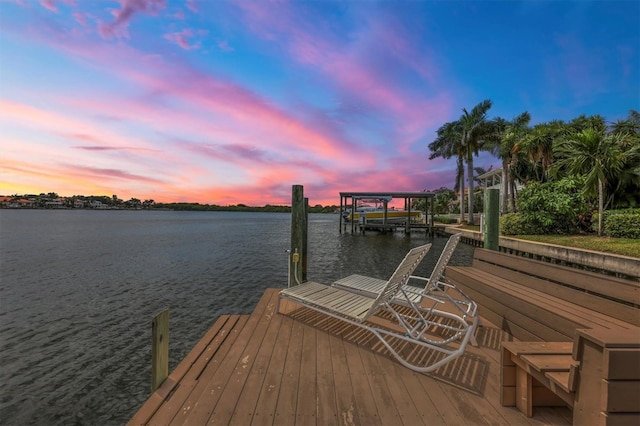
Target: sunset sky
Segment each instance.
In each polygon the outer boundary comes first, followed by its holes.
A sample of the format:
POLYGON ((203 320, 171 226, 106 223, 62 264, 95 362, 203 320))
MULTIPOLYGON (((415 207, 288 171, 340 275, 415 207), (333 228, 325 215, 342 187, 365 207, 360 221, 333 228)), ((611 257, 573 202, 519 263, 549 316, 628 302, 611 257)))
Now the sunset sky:
MULTIPOLYGON (((125 201, 132 197, 160 202, 183 201, 217 204, 290 204, 292 184, 303 185, 310 204, 339 204, 339 191, 421 191, 454 186, 455 159, 429 161, 428 144, 434 139, 436 129, 486 98, 494 101, 489 116, 510 119, 527 109, 534 124, 554 119, 569 120, 583 114, 602 114, 609 122, 626 117, 629 109, 640 109, 640 3, 636 1, 407 1, 125 0, 1 0, 0 9, 0 195, 49 192, 65 195, 116 195, 125 201)), ((497 160, 484 153, 477 161, 478 166, 500 165, 497 160)))

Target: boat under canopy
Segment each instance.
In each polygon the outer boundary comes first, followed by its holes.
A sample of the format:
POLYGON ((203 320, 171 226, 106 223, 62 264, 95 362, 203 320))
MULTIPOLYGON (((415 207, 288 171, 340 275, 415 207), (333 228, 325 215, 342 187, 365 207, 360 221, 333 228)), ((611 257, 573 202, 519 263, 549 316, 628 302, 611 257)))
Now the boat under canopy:
POLYGON ((352 233, 355 229, 355 224, 359 223, 361 228, 368 223, 382 230, 404 224, 406 233, 410 228, 419 227, 433 231, 433 199, 436 193, 423 191, 425 192, 340 192, 340 209, 341 213, 340 228, 342 233, 342 224, 351 223, 352 233), (404 209, 391 208, 387 205, 394 199, 404 199, 404 209), (424 209, 412 209, 412 200, 421 200, 425 200, 424 209))

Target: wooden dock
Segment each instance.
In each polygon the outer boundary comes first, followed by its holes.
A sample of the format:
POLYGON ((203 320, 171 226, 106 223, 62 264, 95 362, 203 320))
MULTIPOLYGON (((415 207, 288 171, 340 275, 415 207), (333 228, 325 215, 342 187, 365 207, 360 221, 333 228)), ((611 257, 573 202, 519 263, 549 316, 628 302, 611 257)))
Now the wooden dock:
POLYGON ((500 343, 507 335, 485 320, 477 333, 478 347, 469 347, 464 355, 429 375, 415 373, 392 360, 381 347, 374 344, 368 332, 305 309, 297 309, 285 315, 275 313, 278 289, 268 289, 251 315, 222 315, 188 355, 141 407, 128 424, 175 425, 233 424, 242 425, 472 425, 481 424, 524 425, 571 424, 572 412, 566 407, 537 407, 533 418, 527 418, 514 407, 502 407, 500 401, 500 343))

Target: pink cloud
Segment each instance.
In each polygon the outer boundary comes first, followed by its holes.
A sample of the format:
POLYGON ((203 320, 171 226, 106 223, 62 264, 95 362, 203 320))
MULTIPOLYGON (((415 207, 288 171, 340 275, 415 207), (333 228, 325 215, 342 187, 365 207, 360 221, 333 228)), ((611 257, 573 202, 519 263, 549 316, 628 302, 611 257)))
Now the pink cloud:
POLYGON ((57 3, 63 3, 68 5, 72 5, 74 4, 74 0, 40 0, 40 5, 49 10, 54 12, 58 12, 57 3))
POLYGON ((179 20, 183 20, 185 19, 185 15, 182 9, 179 10, 170 16, 172 17, 179 20))
POLYGON ((73 174, 76 176, 81 176, 95 179, 112 178, 146 183, 161 184, 166 183, 162 180, 134 174, 129 172, 117 169, 103 168, 92 167, 75 164, 67 164, 65 166, 68 172, 73 174))
POLYGON ((362 28, 346 40, 331 36, 327 29, 330 25, 319 19, 312 21, 305 20, 296 4, 287 5, 279 3, 277 9, 266 3, 254 2, 240 2, 237 6, 241 9, 244 22, 253 32, 266 40, 284 44, 295 60, 317 72, 322 73, 325 80, 332 81, 344 98, 364 109, 393 119, 397 124, 392 138, 397 147, 407 153, 412 144, 424 137, 426 130, 446 120, 450 115, 453 103, 451 95, 441 90, 438 81, 438 71, 424 51, 406 41, 410 39, 401 25, 388 17, 377 15, 375 19, 365 19, 362 28), (409 69, 423 80, 424 90, 416 90, 416 85, 409 88, 403 86, 394 73, 386 73, 389 66, 403 71, 409 69), (371 65, 371 59, 381 55, 390 57, 386 63, 371 65))
MULTIPOLYGON (((424 172, 427 152, 414 153, 407 149, 401 157, 392 148, 389 155, 382 153, 387 147, 369 146, 343 133, 348 126, 337 124, 322 111, 305 104, 290 111, 258 93, 222 76, 207 73, 176 61, 169 61, 159 55, 146 55, 127 45, 42 37, 42 41, 85 61, 136 88, 136 92, 125 98, 113 93, 79 97, 67 95, 48 100, 49 104, 81 111, 80 115, 55 113, 21 105, 0 105, 0 110, 24 124, 50 130, 59 135, 66 132, 71 139, 84 141, 71 147, 79 155, 91 156, 89 163, 67 161, 63 164, 81 164, 75 174, 65 169, 69 176, 86 185, 93 179, 121 195, 124 188, 133 196, 175 201, 180 198, 187 201, 265 204, 279 202, 289 204, 291 183, 301 183, 309 188, 313 203, 339 203, 338 190, 409 190, 432 182, 435 174, 424 172), (209 182, 225 182, 221 167, 243 173, 243 183, 210 186, 209 182), (129 124, 153 133, 151 142, 119 132, 129 124), (100 157, 119 158, 126 153, 135 154, 123 159, 137 165, 124 164, 113 167, 100 157), (96 117, 119 117, 120 123, 107 122, 96 117), (147 166, 148 175, 137 170, 140 165, 147 166), (164 174, 154 175, 151 169, 164 170, 164 174), (140 155, 142 150, 147 150, 152 155, 140 155), (136 177, 148 177, 147 182, 136 177), (88 121, 78 116, 93 118, 88 121)), ((395 124, 395 134, 391 135, 389 146, 406 140, 408 145, 419 136, 429 121, 441 114, 448 101, 446 93, 437 93, 428 100, 388 83, 384 75, 368 70, 363 57, 351 57, 349 51, 331 52, 335 45, 307 36, 307 61, 329 76, 332 67, 322 68, 322 58, 335 65, 336 74, 331 81, 346 92, 345 98, 376 112, 395 124), (357 93, 369 90, 373 93, 357 93)))
POLYGON ((165 34, 163 37, 167 40, 177 45, 185 50, 190 50, 199 49, 201 46, 201 42, 197 41, 192 44, 190 44, 189 40, 197 36, 202 36, 207 34, 207 31, 202 30, 195 32, 190 29, 185 29, 181 31, 165 34))
POLYGON ((229 52, 234 51, 233 47, 230 46, 228 41, 226 40, 218 40, 217 44, 220 50, 224 52, 229 52))
POLYGON ((105 38, 120 37, 127 34, 127 28, 130 21, 136 13, 154 14, 166 7, 166 0, 120 0, 121 4, 121 8, 113 11, 114 19, 111 23, 107 24, 100 23, 99 28, 99 33, 105 38))
POLYGON ((314 127, 308 123, 302 121, 249 90, 237 85, 230 81, 205 74, 177 63, 167 64, 160 56, 147 57, 125 45, 100 45, 62 42, 46 39, 58 48, 89 59, 105 66, 153 93, 157 93, 164 97, 173 97, 196 107, 200 110, 222 118, 228 128, 231 125, 259 139, 265 134, 269 135, 275 146, 279 148, 297 149, 319 157, 333 160, 343 158, 348 162, 348 156, 359 155, 359 162, 372 164, 373 158, 369 153, 357 150, 356 146, 345 139, 330 133, 322 126, 314 127))
POLYGON ((107 164, 115 158, 121 164, 125 164, 138 170, 149 170, 153 175, 160 165, 166 163, 170 155, 149 146, 147 142, 126 134, 122 134, 107 126, 97 125, 93 122, 76 116, 67 108, 60 108, 53 112, 14 102, 0 100, 0 117, 37 134, 52 135, 53 137, 40 137, 12 142, 5 138, 0 145, 4 153, 21 153, 19 157, 30 158, 35 162, 44 160, 47 165, 56 158, 67 162, 69 158, 81 158, 77 161, 88 164, 97 160, 100 165, 107 164), (60 142, 53 142, 62 138, 85 142, 80 148, 60 142), (76 133, 69 133, 68 129, 74 129, 76 133), (74 149, 78 154, 73 153, 69 148, 74 149), (87 155, 79 154, 86 151, 87 155), (56 145, 56 149, 49 148, 56 145))
POLYGON ((191 12, 196 13, 198 12, 198 9, 196 4, 196 0, 187 0, 186 6, 191 12))
POLYGON ((88 26, 88 19, 91 15, 79 12, 74 12, 73 15, 74 19, 80 24, 84 27, 88 26))

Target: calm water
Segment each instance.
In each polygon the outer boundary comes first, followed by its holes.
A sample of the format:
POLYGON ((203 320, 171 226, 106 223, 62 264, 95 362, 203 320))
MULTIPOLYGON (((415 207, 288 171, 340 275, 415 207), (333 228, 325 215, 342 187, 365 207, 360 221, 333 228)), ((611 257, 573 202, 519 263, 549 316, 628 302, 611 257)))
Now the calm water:
MULTIPOLYGON (((125 423, 150 394, 150 322, 163 309, 170 308, 170 371, 174 368, 221 314, 249 314, 266 288, 287 286, 287 254, 290 237, 290 214, 203 212, 85 211, 1 210, 0 218, 0 423, 7 425, 119 425, 125 423)), ((386 279, 409 249, 430 239, 423 233, 406 236, 402 233, 382 235, 373 232, 366 235, 338 234, 338 215, 310 215, 308 279, 329 283, 343 276, 357 272, 386 279)), ((419 267, 418 273, 428 275, 447 239, 436 237, 429 255, 419 267)), ((451 264, 469 264, 473 248, 460 244, 451 264)))

